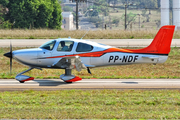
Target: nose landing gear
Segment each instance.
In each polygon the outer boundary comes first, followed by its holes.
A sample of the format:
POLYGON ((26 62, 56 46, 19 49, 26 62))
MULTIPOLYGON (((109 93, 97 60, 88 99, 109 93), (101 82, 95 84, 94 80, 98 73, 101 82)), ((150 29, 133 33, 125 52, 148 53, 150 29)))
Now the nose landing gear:
POLYGON ((21 75, 33 69, 35 68, 29 68, 29 69, 18 74, 15 78, 17 80, 21 83, 24 83, 25 81, 34 80, 34 77, 32 77, 25 75, 21 75))

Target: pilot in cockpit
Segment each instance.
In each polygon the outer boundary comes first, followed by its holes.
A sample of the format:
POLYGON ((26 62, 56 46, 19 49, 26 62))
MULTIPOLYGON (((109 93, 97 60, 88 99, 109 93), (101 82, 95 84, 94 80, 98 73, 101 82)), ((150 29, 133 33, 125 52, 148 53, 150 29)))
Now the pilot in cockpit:
POLYGON ((61 41, 61 47, 62 47, 61 51, 68 51, 69 50, 68 46, 66 46, 64 41, 61 41))

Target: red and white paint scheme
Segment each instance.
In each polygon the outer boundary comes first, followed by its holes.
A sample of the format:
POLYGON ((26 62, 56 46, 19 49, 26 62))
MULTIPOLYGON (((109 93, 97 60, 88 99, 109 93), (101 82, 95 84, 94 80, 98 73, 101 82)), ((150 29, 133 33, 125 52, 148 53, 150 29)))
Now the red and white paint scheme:
POLYGON ((97 43, 81 39, 61 38, 50 41, 44 44, 38 48, 32 49, 24 49, 20 50, 12 51, 12 47, 10 47, 11 51, 3 55, 9 57, 12 62, 12 58, 21 63, 30 67, 29 69, 17 75, 16 78, 18 81, 22 82, 35 79, 32 77, 26 76, 22 75, 22 74, 35 68, 40 70, 43 68, 61 69, 65 69, 65 73, 59 77, 65 82, 69 83, 81 80, 78 76, 71 75, 72 69, 77 69, 75 70, 80 71, 86 68, 91 75, 90 68, 98 67, 102 67, 116 65, 126 65, 135 64, 150 63, 154 64, 163 63, 167 60, 171 47, 171 43, 173 36, 175 26, 171 25, 161 27, 159 31, 152 42, 148 47, 140 49, 123 49, 97 43))

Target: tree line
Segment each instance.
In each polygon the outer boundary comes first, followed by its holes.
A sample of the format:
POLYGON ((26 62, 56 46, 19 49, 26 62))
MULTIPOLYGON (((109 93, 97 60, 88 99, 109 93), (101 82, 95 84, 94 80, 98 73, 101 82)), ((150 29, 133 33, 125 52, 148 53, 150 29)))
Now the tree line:
POLYGON ((23 28, 27 29, 36 28, 44 28, 57 29, 61 29, 62 21, 61 23, 62 19, 61 12, 62 12, 60 4, 58 1, 59 0, 0 0, 0 28, 23 28))

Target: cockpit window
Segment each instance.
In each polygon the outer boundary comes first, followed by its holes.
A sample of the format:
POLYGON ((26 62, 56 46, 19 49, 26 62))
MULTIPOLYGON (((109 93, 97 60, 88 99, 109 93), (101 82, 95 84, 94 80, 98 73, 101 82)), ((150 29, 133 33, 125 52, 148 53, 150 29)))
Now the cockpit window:
POLYGON ((54 46, 56 42, 56 40, 51 40, 53 41, 49 41, 39 47, 41 48, 49 50, 53 50, 54 46))
POLYGON ((94 47, 90 45, 85 43, 78 43, 78 45, 76 49, 77 52, 84 52, 91 51, 93 48, 94 47))
POLYGON ((57 51, 71 51, 73 47, 74 42, 72 41, 61 41, 58 46, 57 51))

